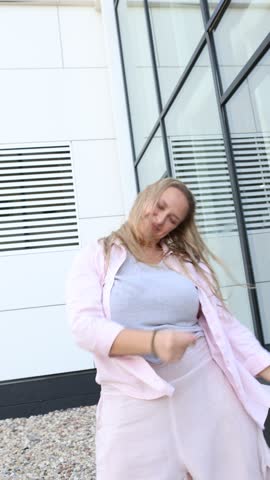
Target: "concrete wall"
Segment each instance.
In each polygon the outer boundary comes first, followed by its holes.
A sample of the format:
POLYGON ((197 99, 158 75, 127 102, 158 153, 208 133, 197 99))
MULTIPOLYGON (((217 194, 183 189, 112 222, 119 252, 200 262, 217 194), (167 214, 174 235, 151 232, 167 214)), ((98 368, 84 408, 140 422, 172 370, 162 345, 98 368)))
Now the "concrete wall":
MULTIPOLYGON (((112 80, 110 52, 106 52, 102 14, 93 7, 57 6, 12 6, 0 6, 0 42, 2 46, 0 54, 0 144, 27 144, 71 141, 81 247, 96 238, 110 232, 121 224, 135 194, 135 183, 129 149, 123 150, 120 137, 116 137, 116 131, 121 131, 118 122, 117 112, 113 111, 113 103, 117 101, 112 80)), ((0 380, 30 377, 93 368, 92 356, 76 347, 67 326, 64 303, 65 278, 77 249, 71 248, 54 251, 24 251, 14 254, 1 254, 0 262, 0 380)), ((114 23, 111 17, 112 29, 114 23)))

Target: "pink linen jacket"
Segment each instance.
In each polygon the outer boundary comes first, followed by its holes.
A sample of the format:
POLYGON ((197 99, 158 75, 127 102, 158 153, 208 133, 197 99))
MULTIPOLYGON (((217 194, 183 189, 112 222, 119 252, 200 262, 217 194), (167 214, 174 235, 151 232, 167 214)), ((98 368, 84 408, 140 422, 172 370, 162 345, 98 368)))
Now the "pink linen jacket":
MULTIPOLYGON (((97 242, 84 248, 76 257, 67 282, 67 309, 72 332, 78 345, 82 348, 93 353, 97 371, 96 380, 101 385, 112 384, 118 388, 120 392, 140 399, 154 399, 165 395, 169 396, 173 395, 174 387, 158 376, 151 366, 143 357, 136 355, 109 357, 109 351, 116 337, 124 327, 111 319, 110 312, 110 293, 116 273, 126 258, 126 250, 117 240, 112 247, 109 265, 106 272, 103 250, 102 246, 97 242)), ((270 354, 261 346, 252 333, 229 313, 212 293, 207 284, 198 274, 192 264, 187 262, 187 267, 194 283, 198 288, 202 314, 198 320, 204 331, 213 359, 223 371, 243 406, 258 425, 263 428, 270 404, 270 387, 267 387, 269 392, 253 377, 265 368, 270 365, 270 354)), ((167 252, 165 259, 167 266, 182 274, 181 266, 177 259, 171 252, 167 252)), ((207 270, 206 266, 201 265, 207 270)))

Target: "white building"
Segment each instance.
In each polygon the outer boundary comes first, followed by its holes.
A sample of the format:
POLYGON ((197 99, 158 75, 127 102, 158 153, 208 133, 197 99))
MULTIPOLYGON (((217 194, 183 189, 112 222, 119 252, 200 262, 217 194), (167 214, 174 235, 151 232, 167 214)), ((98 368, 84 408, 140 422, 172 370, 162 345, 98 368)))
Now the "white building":
POLYGON ((89 373, 76 378, 65 373, 93 369, 92 357, 75 346, 68 327, 65 312, 65 281, 67 272, 78 249, 92 239, 110 232, 121 224, 136 194, 135 179, 127 126, 124 97, 121 93, 122 76, 117 42, 113 8, 108 9, 107 19, 102 18, 99 2, 89 1, 37 1, 28 2, 0 2, 0 137, 1 197, 0 286, 0 381, 4 399, 0 408, 0 417, 40 410, 37 400, 43 400, 41 407, 45 410, 54 398, 56 407, 64 401, 56 398, 70 397, 71 404, 87 401, 85 395, 89 395, 89 373), (107 48, 114 37, 114 48, 107 48))
POLYGON ((173 175, 187 183, 197 198, 198 222, 210 248, 221 257, 234 274, 235 282, 218 267, 219 278, 230 306, 242 322, 254 330, 265 347, 270 345, 270 294, 269 216, 270 108, 269 98, 270 76, 270 6, 268 0, 206 2, 177 0, 171 1, 104 0, 100 1, 80 0, 0 0, 0 260, 0 418, 43 412, 54 408, 94 403, 98 397, 92 357, 75 346, 67 324, 64 302, 65 279, 73 257, 80 247, 118 227, 127 214, 136 194, 136 183, 141 188, 162 176, 173 175), (243 286, 247 282, 257 286, 248 292, 243 286))

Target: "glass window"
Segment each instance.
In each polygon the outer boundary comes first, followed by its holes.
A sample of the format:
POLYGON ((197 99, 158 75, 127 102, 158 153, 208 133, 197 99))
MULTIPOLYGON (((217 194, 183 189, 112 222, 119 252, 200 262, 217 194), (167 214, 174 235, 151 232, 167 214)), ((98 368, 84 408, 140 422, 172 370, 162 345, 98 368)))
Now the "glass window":
POLYGON ((208 0, 209 12, 211 16, 212 14, 216 8, 218 4, 221 4, 223 0, 208 0))
POLYGON ((154 4, 150 9, 154 40, 157 63, 163 103, 166 103, 183 71, 190 59, 202 35, 204 30, 199 0, 196 0, 195 3, 179 1, 153 2, 154 4))
POLYGON ((140 4, 131 2, 127 0, 120 0, 118 8, 118 13, 126 76, 127 80, 128 91, 136 153, 139 153, 158 117, 158 108, 149 46, 143 2, 140 4))
POLYGON ((227 106, 228 117, 231 133, 233 149, 241 195, 250 248, 252 256, 253 266, 261 313, 266 344, 270 342, 270 257, 269 253, 270 235, 270 98, 269 94, 270 76, 270 52, 268 52, 257 67, 230 100, 227 106))
POLYGON ((232 0, 214 34, 224 90, 227 88, 264 39, 269 34, 270 16, 269 0, 263 0, 259 2, 256 0, 232 0))
POLYGON ((166 172, 166 163, 162 140, 161 133, 159 128, 139 163, 137 167, 138 176, 139 180, 139 185, 141 191, 148 185, 160 179, 166 172))
POLYGON ((197 224, 208 246, 228 267, 236 281, 226 274, 220 266, 214 265, 222 287, 224 295, 232 309, 241 321, 252 329, 252 321, 246 289, 236 284, 246 284, 245 276, 230 181, 221 129, 208 53, 205 49, 200 60, 194 67, 183 88, 176 99, 166 117, 166 123, 170 152, 175 176, 189 186, 195 196, 197 204, 197 224))

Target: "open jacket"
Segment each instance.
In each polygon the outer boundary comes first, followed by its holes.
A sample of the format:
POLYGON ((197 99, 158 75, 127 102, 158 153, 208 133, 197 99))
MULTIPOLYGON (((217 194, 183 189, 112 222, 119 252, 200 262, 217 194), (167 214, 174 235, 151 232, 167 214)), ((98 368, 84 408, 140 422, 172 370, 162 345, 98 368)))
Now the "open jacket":
MULTIPOLYGON (((78 345, 82 348, 93 353, 97 371, 96 380, 100 385, 113 384, 121 392, 134 397, 144 399, 154 399, 165 395, 172 396, 175 388, 160 377, 143 357, 138 355, 130 355, 109 357, 109 353, 114 340, 124 327, 111 319, 110 310, 110 293, 116 273, 126 259, 126 249, 117 240, 112 247, 109 264, 106 269, 102 244, 97 242, 84 248, 76 257, 67 282, 67 309, 72 332, 78 345)), ((270 387, 267 387, 269 392, 254 378, 257 374, 270 365, 270 354, 261 346, 252 333, 229 313, 222 305, 220 301, 211 291, 207 283, 196 271, 193 265, 187 262, 187 267, 194 283, 198 289, 202 312, 198 321, 202 327, 212 356, 224 373, 246 411, 260 427, 264 429, 264 424, 270 405, 270 387)), ((164 259, 167 266, 183 274, 180 263, 174 255, 168 251, 164 259)), ((208 267, 201 265, 206 271, 208 267)))

